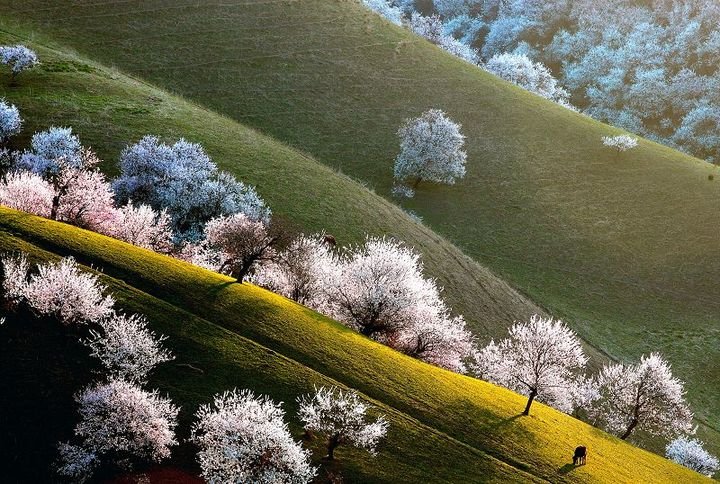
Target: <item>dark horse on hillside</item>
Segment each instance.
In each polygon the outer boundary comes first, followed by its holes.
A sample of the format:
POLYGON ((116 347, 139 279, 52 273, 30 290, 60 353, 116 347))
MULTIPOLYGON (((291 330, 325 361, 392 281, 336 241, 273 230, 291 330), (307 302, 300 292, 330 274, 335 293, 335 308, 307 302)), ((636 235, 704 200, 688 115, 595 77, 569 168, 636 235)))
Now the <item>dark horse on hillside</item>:
POLYGON ((573 465, 585 465, 586 461, 587 450, 585 446, 578 446, 575 450, 573 458, 573 465))

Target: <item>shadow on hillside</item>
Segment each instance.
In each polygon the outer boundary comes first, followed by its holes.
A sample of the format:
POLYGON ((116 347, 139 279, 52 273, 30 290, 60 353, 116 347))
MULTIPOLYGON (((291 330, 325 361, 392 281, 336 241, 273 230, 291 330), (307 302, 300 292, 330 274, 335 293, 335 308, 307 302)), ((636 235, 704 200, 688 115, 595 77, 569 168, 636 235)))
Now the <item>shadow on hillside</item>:
POLYGON ((571 463, 567 463, 558 469, 558 473, 563 475, 568 473, 576 468, 577 467, 573 464, 571 463))
MULTIPOLYGON (((533 463, 518 459, 519 453, 515 451, 524 448, 533 448, 537 443, 536 436, 527 430, 521 422, 525 418, 529 418, 520 413, 507 418, 499 417, 496 413, 478 406, 476 402, 463 399, 455 400, 446 410, 450 414, 467 416, 469 420, 478 424, 472 432, 485 437, 482 444, 476 441, 471 443, 483 451, 513 467, 528 472, 533 468, 533 463), (519 447, 515 444, 520 442, 524 443, 519 447)), ((465 428, 464 433, 469 429, 465 428)))

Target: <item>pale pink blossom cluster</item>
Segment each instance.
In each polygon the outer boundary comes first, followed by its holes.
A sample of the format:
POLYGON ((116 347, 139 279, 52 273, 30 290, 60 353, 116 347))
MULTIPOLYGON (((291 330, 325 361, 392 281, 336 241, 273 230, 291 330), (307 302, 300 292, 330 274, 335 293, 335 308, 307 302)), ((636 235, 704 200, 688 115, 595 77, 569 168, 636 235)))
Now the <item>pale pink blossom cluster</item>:
POLYGON ((458 372, 465 371, 465 360, 472 352, 474 339, 461 316, 452 316, 440 295, 440 290, 434 281, 423 276, 423 268, 418 254, 394 240, 368 237, 364 244, 351 247, 337 253, 325 242, 323 236, 300 237, 293 242, 269 264, 261 264, 256 271, 254 281, 325 314, 363 334, 409 355, 458 372))
POLYGON ((31 310, 41 316, 54 316, 65 325, 96 322, 110 315, 115 301, 112 296, 106 294, 107 288, 100 283, 96 275, 80 271, 74 259, 66 258, 56 263, 38 264, 36 273, 29 274, 29 264, 25 255, 21 254, 16 256, 6 256, 1 259, 4 272, 3 289, 7 298, 12 301, 26 303, 31 310))
POLYGON ((58 262, 38 264, 34 273, 30 273, 30 265, 25 254, 3 256, 0 260, 4 276, 2 285, 4 297, 15 306, 24 304, 37 315, 57 318, 63 325, 80 324, 90 325, 90 336, 83 341, 102 364, 107 381, 90 386, 76 396, 81 419, 75 429, 75 435, 79 443, 63 443, 59 445, 60 459, 57 472, 75 481, 82 482, 90 478, 96 468, 108 460, 123 467, 138 459, 161 460, 169 456, 169 448, 176 443, 174 433, 178 409, 156 392, 147 392, 139 386, 155 366, 172 358, 171 354, 160 345, 165 337, 158 337, 147 328, 147 321, 143 316, 118 314, 113 309, 115 301, 96 275, 80 270, 73 258, 65 258, 58 262))

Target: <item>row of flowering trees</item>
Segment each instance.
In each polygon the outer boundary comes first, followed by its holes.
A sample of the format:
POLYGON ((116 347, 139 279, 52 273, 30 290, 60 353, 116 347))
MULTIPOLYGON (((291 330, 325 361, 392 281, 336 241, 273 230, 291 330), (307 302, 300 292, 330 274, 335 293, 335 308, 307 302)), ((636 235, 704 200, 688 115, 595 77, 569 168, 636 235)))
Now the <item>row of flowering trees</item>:
POLYGON ((529 397, 522 414, 529 415, 533 401, 537 399, 567 413, 582 415, 592 424, 618 436, 624 440, 639 431, 661 438, 672 439, 667 448, 667 457, 698 472, 711 475, 719 469, 718 460, 703 449, 700 441, 688 437, 695 432, 692 413, 685 399, 684 383, 674 376, 667 361, 657 353, 642 356, 639 361, 631 364, 611 363, 603 367, 597 375, 585 375, 586 359, 578 336, 561 321, 534 316, 526 323, 517 323, 510 328, 507 337, 498 343, 493 341, 473 354, 468 365, 469 371, 477 377, 513 390, 529 397))
MULTIPOLYGON (((38 264, 32 274, 26 254, 4 256, 0 261, 4 275, 2 285, 4 298, 15 311, 27 310, 33 315, 76 329, 84 328, 88 337, 81 340, 101 365, 99 380, 75 394, 80 420, 75 427, 73 442, 59 443, 58 474, 74 482, 84 482, 100 469, 109 472, 126 471, 143 462, 160 462, 170 457, 172 447, 178 444, 175 432, 179 408, 157 392, 144 389, 149 374, 155 366, 173 359, 172 354, 161 345, 165 338, 149 331, 147 319, 141 315, 125 315, 114 310, 115 301, 96 275, 81 271, 73 259, 67 258, 56 263, 38 264)), ((316 470, 310 465, 309 452, 293 439, 288 429, 281 406, 265 396, 256 396, 248 390, 216 394, 213 405, 202 405, 197 412, 190 440, 199 447, 198 458, 204 477, 211 482, 307 483, 315 476, 316 470)), ((367 416, 368 407, 355 391, 344 391, 334 387, 320 387, 311 395, 298 397, 299 417, 307 431, 325 437, 329 459, 333 458, 335 449, 342 444, 364 448, 374 455, 378 443, 387 432, 388 424, 382 415, 372 422, 367 416)))

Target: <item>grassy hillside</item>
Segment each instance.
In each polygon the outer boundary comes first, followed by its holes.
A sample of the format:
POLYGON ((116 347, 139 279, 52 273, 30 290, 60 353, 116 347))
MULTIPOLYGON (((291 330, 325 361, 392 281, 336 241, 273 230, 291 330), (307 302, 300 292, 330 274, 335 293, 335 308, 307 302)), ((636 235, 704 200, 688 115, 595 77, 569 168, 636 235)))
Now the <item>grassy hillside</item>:
MULTIPOLYGON (((73 425, 78 420, 72 395, 94 379, 92 370, 98 369, 96 363, 87 356, 87 349, 78 344, 76 335, 62 330, 56 321, 10 318, 3 327, 0 342, 0 359, 4 375, 0 382, 0 406, 3 410, 0 445, 4 482, 50 482, 54 475, 50 465, 57 455, 56 442, 71 437, 73 425)), ((148 385, 169 394, 175 403, 181 405, 179 436, 184 440, 188 437, 193 414, 198 406, 211 400, 213 394, 236 387, 270 395, 277 401, 283 401, 296 439, 303 433, 298 420, 293 417, 297 409, 295 399, 299 394, 311 392, 314 385, 334 385, 339 383, 269 349, 140 291, 119 280, 104 275, 103 280, 125 311, 145 314, 152 322, 153 329, 171 337, 166 343, 177 359, 159 368, 148 385)), ((400 475, 415 481, 444 482, 476 481, 515 482, 536 481, 534 477, 455 440, 383 404, 376 402, 389 419, 393 428, 377 460, 361 452, 342 448, 338 465, 330 468, 340 471, 349 482, 397 481, 400 475)), ((22 250, 30 254, 35 261, 55 259, 55 255, 2 231, 0 235, 0 248, 3 252, 22 250)), ((169 464, 195 472, 194 449, 184 441, 169 464)), ((319 465, 324 450, 318 441, 310 444, 319 465)), ((69 237, 83 239, 82 233, 64 233, 69 237)), ((111 247, 117 251, 127 247, 111 247)))
MULTIPOLYGON (((8 86, 4 73, 0 74, 0 95, 17 104, 26 122, 22 134, 12 140, 15 147, 26 147, 32 134, 51 125, 72 126, 83 142, 94 148, 105 161, 103 168, 111 175, 115 173, 120 152, 127 145, 150 133, 174 139, 181 137, 203 144, 210 156, 224 169, 231 171, 244 181, 254 185, 272 209, 277 220, 286 222, 294 229, 308 232, 324 230, 334 235, 342 245, 361 241, 366 233, 398 237, 421 252, 427 271, 445 287, 444 295, 454 309, 465 316, 471 327, 481 334, 496 334, 514 320, 526 318, 540 309, 484 268, 426 227, 416 222, 403 211, 347 177, 302 154, 233 121, 81 58, 46 48, 34 43, 43 62, 42 66, 21 76, 18 86, 8 86)), ((19 37, 0 32, 0 43, 19 42, 19 37)))
MULTIPOLYGON (((700 418, 717 430, 720 426, 720 365, 706 363, 720 361, 720 321, 718 237, 720 233, 720 173, 717 168, 647 141, 619 158, 602 146, 600 137, 615 130, 537 98, 452 57, 424 41, 380 19, 353 1, 318 0, 273 2, 162 0, 147 2, 83 2, 31 0, 21 3, 3 0, 4 17, 31 23, 34 29, 103 62, 114 65, 268 133, 373 186, 379 194, 388 195, 397 143, 395 132, 402 119, 436 106, 463 124, 468 140, 468 176, 455 187, 424 187, 407 206, 423 216, 426 222, 477 260, 486 264, 553 312, 569 319, 582 336, 615 357, 637 357, 640 353, 659 349, 668 356, 678 374, 689 382, 689 396, 700 418)), ((716 434, 704 437, 720 444, 716 434)))
MULTIPOLYGON (((498 387, 434 367, 400 354, 288 300, 248 284, 236 284, 229 278, 77 228, 0 208, 0 249, 4 251, 27 250, 36 258, 71 254, 81 263, 100 270, 125 309, 148 314, 152 328, 169 336, 168 345, 179 359, 162 367, 152 382, 185 406, 182 416, 185 431, 190 414, 214 392, 233 386, 249 387, 286 402, 286 409, 294 410, 294 396, 311 388, 312 384, 336 382, 359 389, 390 415, 392 429, 376 463, 361 453, 342 452, 348 481, 467 482, 544 479, 556 482, 702 482, 702 477, 655 455, 629 445, 579 421, 537 403, 530 417, 520 417, 525 398, 498 387), (575 468, 568 462, 577 443, 588 445, 590 455, 586 466, 575 468), (200 374, 177 364, 190 363, 204 371, 200 374)), ((52 398, 51 411, 68 414, 61 401, 68 401, 70 390, 55 375, 63 373, 61 365, 83 365, 78 356, 66 351, 67 359, 56 355, 42 333, 50 330, 33 325, 24 345, 22 338, 4 339, 2 357, 21 375, 10 379, 29 392, 36 380, 51 380, 59 398, 52 398)), ((190 448, 184 448, 176 459, 176 466, 189 466, 190 448)), ((56 432, 68 434, 68 422, 55 422, 56 432)), ((44 399, 29 399, 30 404, 44 405, 44 399)), ((15 329, 11 322, 2 331, 15 329)))

